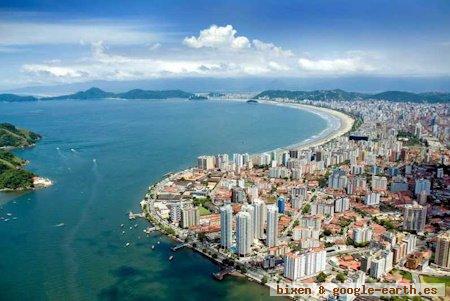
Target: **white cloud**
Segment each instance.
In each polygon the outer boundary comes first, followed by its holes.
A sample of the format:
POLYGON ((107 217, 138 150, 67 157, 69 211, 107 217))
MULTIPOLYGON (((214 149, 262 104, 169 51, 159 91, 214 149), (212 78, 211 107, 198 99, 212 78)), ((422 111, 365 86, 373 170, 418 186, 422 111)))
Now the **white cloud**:
POLYGON ((200 31, 200 33, 198 37, 193 36, 187 37, 182 42, 189 47, 194 48, 199 48, 240 49, 250 48, 250 43, 247 37, 243 36, 236 36, 237 31, 231 25, 221 26, 213 25, 208 28, 200 31))
POLYGON ((89 44, 97 41, 102 40, 110 44, 120 44, 124 45, 148 43, 152 41, 156 38, 156 34, 144 31, 142 31, 139 27, 132 24, 119 24, 106 22, 102 23, 98 21, 94 23, 86 21, 59 23, 29 22, 23 21, 19 22, 15 21, 0 21, 0 45, 6 46, 9 45, 29 45, 74 44, 82 42, 89 44))
POLYGON ((69 67, 63 67, 53 66, 46 64, 35 64, 31 65, 24 65, 22 69, 26 72, 36 75, 44 75, 59 78, 80 78, 88 74, 79 70, 76 70, 69 67))
POLYGON ((276 56, 283 57, 293 57, 294 55, 292 51, 290 50, 284 50, 280 47, 276 46, 272 43, 266 43, 256 39, 255 38, 252 42, 256 50, 272 54, 276 56))
POLYGON ((364 60, 360 57, 351 57, 347 58, 327 59, 312 60, 307 58, 298 58, 298 64, 302 70, 309 72, 318 73, 339 73, 337 74, 347 73, 370 72, 375 71, 375 68, 369 63, 364 60))

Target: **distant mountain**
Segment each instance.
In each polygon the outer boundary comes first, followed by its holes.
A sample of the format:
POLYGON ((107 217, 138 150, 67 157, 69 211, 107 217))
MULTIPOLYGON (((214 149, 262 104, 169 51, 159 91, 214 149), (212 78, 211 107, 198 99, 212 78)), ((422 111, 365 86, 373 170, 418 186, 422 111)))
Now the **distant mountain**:
POLYGON ((51 97, 45 97, 40 99, 43 100, 62 100, 73 99, 86 100, 90 99, 107 98, 115 97, 115 94, 111 92, 106 92, 98 88, 94 87, 85 91, 81 91, 73 94, 59 96, 51 97))
POLYGON ((33 96, 22 96, 14 94, 0 94, 0 102, 16 102, 31 101, 35 101, 39 100, 35 97, 33 96))
POLYGON ((179 98, 189 98, 194 94, 178 90, 145 90, 137 89, 131 90, 127 92, 119 93, 107 92, 95 87, 93 87, 85 91, 81 91, 73 94, 57 96, 53 97, 44 97, 39 100, 66 100, 70 99, 79 100, 100 99, 107 98, 132 99, 156 99, 179 98))
POLYGON ((327 90, 305 91, 273 90, 264 91, 255 96, 254 99, 270 99, 283 98, 295 100, 309 100, 320 101, 335 100, 340 101, 363 100, 381 100, 397 102, 428 102, 432 103, 441 102, 450 102, 450 93, 427 92, 425 93, 416 93, 397 91, 388 91, 376 94, 363 93, 349 92, 338 89, 336 90, 327 90))
POLYGON ((188 98, 194 95, 194 94, 186 92, 179 90, 147 90, 136 89, 123 93, 114 94, 119 98, 128 99, 158 99, 179 98, 188 98))

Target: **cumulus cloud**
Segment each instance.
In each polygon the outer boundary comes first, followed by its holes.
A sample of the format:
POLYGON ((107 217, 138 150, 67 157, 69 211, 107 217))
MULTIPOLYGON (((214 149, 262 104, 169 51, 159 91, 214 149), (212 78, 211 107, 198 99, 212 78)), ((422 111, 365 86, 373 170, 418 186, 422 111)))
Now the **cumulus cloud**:
POLYGON ((187 46, 193 48, 208 48, 241 49, 250 48, 250 43, 248 38, 244 36, 237 36, 237 31, 231 25, 221 26, 213 25, 208 28, 200 31, 200 33, 198 37, 193 36, 184 38, 183 43, 187 46))
POLYGON ((372 65, 364 60, 360 57, 351 57, 349 58, 325 59, 314 60, 306 58, 298 58, 298 64, 302 70, 309 72, 322 73, 347 73, 370 72, 376 70, 372 65))
POLYGON ((255 38, 252 42, 256 50, 263 52, 269 53, 279 57, 293 57, 294 55, 292 51, 290 50, 284 50, 280 47, 276 46, 272 43, 266 43, 256 39, 255 38))

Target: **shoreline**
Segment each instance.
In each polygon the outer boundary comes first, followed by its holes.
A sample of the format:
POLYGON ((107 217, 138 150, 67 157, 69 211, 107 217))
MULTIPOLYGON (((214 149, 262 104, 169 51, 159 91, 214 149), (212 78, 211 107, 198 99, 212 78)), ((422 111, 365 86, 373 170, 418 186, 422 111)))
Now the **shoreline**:
POLYGON ((348 133, 352 129, 355 119, 344 113, 332 109, 294 102, 283 102, 259 100, 257 101, 261 104, 279 106, 291 108, 293 109, 306 111, 317 115, 328 123, 327 128, 318 134, 299 142, 289 145, 276 148, 270 151, 279 151, 286 150, 290 148, 297 148, 300 150, 319 146, 327 143, 334 139, 335 139, 348 133), (335 130, 336 126, 338 130, 335 130))
MULTIPOLYGON (((348 133, 352 128, 355 121, 351 116, 336 110, 310 105, 287 102, 261 101, 262 104, 283 106, 300 110, 305 110, 314 114, 327 121, 328 125, 322 132, 307 139, 287 146, 277 148, 271 151, 284 150, 291 148, 305 149, 314 147, 325 144, 348 133)), ((161 223, 156 216, 152 216, 151 212, 152 202, 151 190, 156 187, 162 182, 176 175, 192 168, 183 170, 169 173, 163 176, 160 180, 149 186, 148 190, 144 198, 140 203, 140 205, 143 216, 157 231, 176 242, 183 242, 183 241, 167 232, 161 227, 161 223)), ((240 277, 244 277, 249 281, 258 283, 270 289, 270 285, 262 280, 250 275, 236 271, 230 275, 234 277, 237 273, 240 277)), ((189 243, 189 248, 212 261, 212 262, 221 266, 222 262, 189 243)))

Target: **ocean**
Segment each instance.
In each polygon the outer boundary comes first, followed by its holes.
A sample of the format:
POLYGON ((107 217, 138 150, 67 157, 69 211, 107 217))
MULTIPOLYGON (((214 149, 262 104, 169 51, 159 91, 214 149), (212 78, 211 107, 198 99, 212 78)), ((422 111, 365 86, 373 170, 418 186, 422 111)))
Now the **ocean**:
POLYGON ((228 101, 144 100, 80 100, 18 103, 0 103, 0 122, 9 122, 41 134, 44 138, 33 148, 14 151, 17 155, 30 161, 28 169, 55 182, 52 187, 23 194, 0 193, 0 216, 11 216, 9 221, 0 221, 0 300, 259 300, 273 300, 266 288, 243 279, 229 277, 219 283, 210 276, 219 268, 207 259, 187 248, 173 253, 170 249, 174 242, 157 233, 146 236, 142 231, 149 225, 143 220, 129 222, 127 212, 139 210, 139 203, 149 186, 167 173, 195 165, 197 155, 241 152, 256 153, 295 143, 321 133, 327 126, 327 121, 309 112, 284 107, 228 101), (175 258, 169 262, 168 257, 173 254, 175 258))

